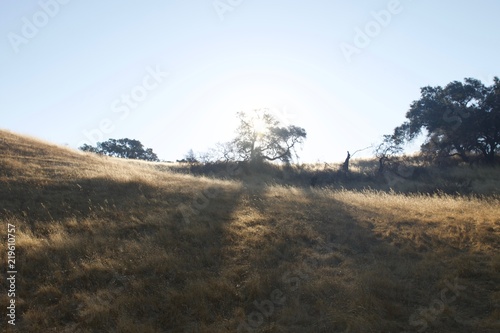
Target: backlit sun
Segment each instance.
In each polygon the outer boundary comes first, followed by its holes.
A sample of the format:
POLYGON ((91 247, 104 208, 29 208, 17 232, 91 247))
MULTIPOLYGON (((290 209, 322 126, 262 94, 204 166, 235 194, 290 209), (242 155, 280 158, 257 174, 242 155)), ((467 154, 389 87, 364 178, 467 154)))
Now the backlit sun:
POLYGON ((254 130, 257 134, 261 135, 267 132, 268 128, 268 127, 265 121, 261 118, 257 116, 253 119, 252 123, 254 130))

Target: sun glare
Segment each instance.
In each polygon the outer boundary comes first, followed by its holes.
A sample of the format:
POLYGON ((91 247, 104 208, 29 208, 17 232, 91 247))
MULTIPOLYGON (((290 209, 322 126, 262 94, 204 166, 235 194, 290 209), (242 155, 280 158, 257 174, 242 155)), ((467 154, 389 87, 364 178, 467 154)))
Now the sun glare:
POLYGON ((253 125, 254 129, 257 134, 264 134, 268 129, 268 127, 266 123, 263 119, 259 117, 255 117, 253 120, 253 125))

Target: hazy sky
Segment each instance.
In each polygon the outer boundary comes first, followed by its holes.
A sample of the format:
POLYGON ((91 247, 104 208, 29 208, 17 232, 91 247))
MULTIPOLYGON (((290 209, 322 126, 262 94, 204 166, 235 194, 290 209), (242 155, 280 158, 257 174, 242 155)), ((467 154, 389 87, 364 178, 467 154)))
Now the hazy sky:
POLYGON ((139 1, 51 0, 31 1, 0 0, 0 96, 1 128, 76 147, 86 142, 91 144, 111 138, 134 138, 154 149, 161 159, 170 160, 180 159, 190 148, 202 152, 218 142, 230 139, 236 126, 235 112, 257 108, 270 108, 284 122, 304 127, 309 135, 300 155, 303 162, 339 161, 345 158, 346 150, 356 150, 377 142, 402 122, 411 102, 419 97, 421 86, 442 85, 468 77, 477 78, 490 85, 494 76, 500 75, 500 0, 459 1, 402 0, 362 1, 314 0, 160 0, 139 1))

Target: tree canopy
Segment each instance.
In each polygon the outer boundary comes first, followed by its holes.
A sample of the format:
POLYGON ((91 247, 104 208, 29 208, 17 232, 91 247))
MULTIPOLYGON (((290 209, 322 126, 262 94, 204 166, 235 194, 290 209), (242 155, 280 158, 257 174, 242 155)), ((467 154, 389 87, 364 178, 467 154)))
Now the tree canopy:
POLYGON ((412 140, 422 133, 426 134, 426 139, 421 148, 423 153, 437 157, 459 155, 465 162, 470 162, 472 157, 479 157, 489 163, 494 163, 500 148, 500 81, 496 76, 493 85, 485 86, 481 81, 471 78, 465 78, 464 82, 454 81, 448 84, 444 88, 439 86, 433 87, 428 86, 421 88, 421 97, 412 103, 406 115, 407 121, 395 129, 393 134, 390 138, 393 143, 399 144, 412 140))
POLYGON ((222 150, 223 157, 228 160, 238 160, 254 162, 271 161, 275 161, 290 162, 295 157, 297 157, 297 149, 299 145, 303 143, 307 135, 304 129, 294 125, 284 126, 266 109, 261 109, 250 112, 238 112, 237 116, 240 122, 236 132, 236 137, 231 141, 227 143, 218 145, 222 150))
POLYGON ((131 159, 137 159, 149 161, 159 161, 157 156, 150 147, 145 149, 143 145, 140 141, 126 138, 122 139, 110 139, 106 141, 102 142, 98 142, 95 147, 87 144, 85 144, 79 148, 80 150, 115 157, 131 159))

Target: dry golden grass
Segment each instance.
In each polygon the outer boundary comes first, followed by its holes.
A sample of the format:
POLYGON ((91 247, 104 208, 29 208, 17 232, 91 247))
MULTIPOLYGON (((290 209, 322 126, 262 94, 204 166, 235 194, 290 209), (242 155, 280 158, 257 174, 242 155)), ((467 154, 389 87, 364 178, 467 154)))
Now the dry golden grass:
MULTIPOLYGON (((408 195, 388 192, 360 191, 278 185, 266 185, 261 177, 255 181, 250 174, 244 181, 214 179, 161 171, 161 165, 100 157, 76 152, 0 130, 0 203, 1 237, 6 240, 8 222, 17 226, 16 252, 18 272, 17 319, 16 326, 7 325, 5 313, 1 317, 1 326, 13 332, 385 332, 497 332, 500 328, 500 198, 493 196, 408 195), (178 207, 193 209, 189 215, 178 207)), ((7 293, 0 294, 1 308, 6 309, 7 293)), ((6 250, 1 250, 0 260, 6 264, 6 250)))

